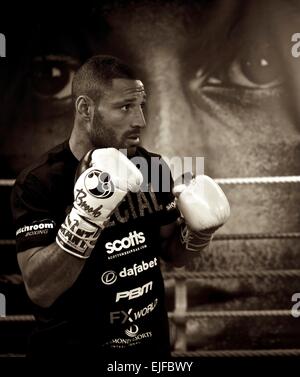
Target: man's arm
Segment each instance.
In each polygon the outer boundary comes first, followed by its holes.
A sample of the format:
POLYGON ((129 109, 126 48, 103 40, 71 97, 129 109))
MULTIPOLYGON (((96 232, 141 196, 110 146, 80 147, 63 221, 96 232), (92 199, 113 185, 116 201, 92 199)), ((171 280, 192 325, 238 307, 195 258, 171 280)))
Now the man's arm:
POLYGON ((180 267, 186 264, 187 257, 196 256, 210 244, 214 232, 228 220, 230 213, 230 207, 227 198, 221 189, 210 177, 204 176, 199 176, 194 179, 189 179, 181 185, 175 185, 173 192, 176 197, 176 202, 182 216, 182 221, 169 224, 161 227, 160 234, 163 241, 162 249, 162 257, 168 262, 172 264, 176 267, 180 267))
POLYGON ((55 242, 45 247, 35 247, 18 253, 17 256, 18 262, 21 270, 27 293, 31 300, 36 304, 42 307, 48 307, 52 305, 57 298, 74 284, 86 262, 86 259, 77 258, 67 253, 58 246, 56 242, 55 242))
MULTIPOLYGON (((167 225, 161 226, 160 231, 161 240, 162 244, 162 257, 166 262, 170 264, 174 267, 182 267, 186 265, 187 261, 190 257, 194 257, 198 256, 198 253, 187 250, 181 239, 180 234, 181 231, 179 222, 174 222, 167 225)), ((197 250, 200 252, 210 245, 208 244, 197 250)))
MULTIPOLYGON (((101 233, 112 213, 123 199, 128 191, 139 191, 143 178, 139 170, 118 150, 111 148, 89 151, 78 167, 79 176, 74 187, 74 198, 73 207, 58 230, 56 237, 56 242, 52 242, 53 238, 49 240, 50 244, 46 246, 37 246, 45 240, 40 240, 26 247, 19 249, 18 260, 29 297, 39 306, 48 307, 64 292, 73 285, 93 250, 101 233), (101 177, 106 179, 105 186, 101 186, 101 177), (125 173, 122 177, 118 175, 120 168, 125 173)), ((22 243, 22 222, 17 235, 17 242, 22 243)), ((34 218, 31 208, 30 203, 24 204, 30 217, 34 218)), ((37 221, 32 221, 33 226, 37 226, 37 221)), ((49 214, 51 220, 51 208, 49 214)))
POLYGON ((173 223, 166 225, 160 227, 161 247, 161 256, 165 262, 170 264, 175 267, 180 267, 185 265, 184 249, 180 241, 177 222, 173 222, 173 223))

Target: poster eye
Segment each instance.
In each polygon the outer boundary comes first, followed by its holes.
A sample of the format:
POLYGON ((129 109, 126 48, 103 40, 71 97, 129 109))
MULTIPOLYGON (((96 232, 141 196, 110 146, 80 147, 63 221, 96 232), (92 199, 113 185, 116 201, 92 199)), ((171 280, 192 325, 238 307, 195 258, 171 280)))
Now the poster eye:
POLYGON ((71 97, 71 85, 74 74, 79 64, 69 57, 64 57, 52 55, 51 56, 41 57, 35 57, 31 74, 31 82, 33 89, 35 95, 44 100, 52 99, 61 100, 71 97))
POLYGON ((213 73, 206 80, 205 85, 232 87, 238 87, 252 89, 264 89, 276 87, 281 84, 284 80, 280 59, 277 55, 277 53, 271 45, 267 44, 257 47, 254 47, 236 56, 234 60, 229 64, 213 73))

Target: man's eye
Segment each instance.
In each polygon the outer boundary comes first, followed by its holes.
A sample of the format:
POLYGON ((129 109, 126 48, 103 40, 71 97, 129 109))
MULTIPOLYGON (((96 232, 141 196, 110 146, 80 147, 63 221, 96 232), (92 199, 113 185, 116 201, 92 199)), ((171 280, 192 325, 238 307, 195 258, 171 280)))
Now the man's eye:
POLYGON ((55 99, 60 100, 70 98, 71 94, 71 85, 74 74, 79 65, 79 63, 68 57, 50 56, 45 57, 38 57, 34 60, 32 69, 31 80, 34 92, 40 99, 55 99))
POLYGON ((130 109, 131 105, 127 104, 128 105, 123 105, 121 108, 122 111, 128 111, 130 109))
MULTIPOLYGON (((275 51, 270 45, 265 45, 261 48, 252 47, 245 53, 243 53, 238 56, 229 64, 224 67, 219 68, 206 77, 202 83, 202 86, 238 87, 248 89, 260 89, 273 88, 283 83, 283 74, 282 65, 280 65, 280 60, 275 51)), ((199 78, 199 71, 197 75, 199 78)))

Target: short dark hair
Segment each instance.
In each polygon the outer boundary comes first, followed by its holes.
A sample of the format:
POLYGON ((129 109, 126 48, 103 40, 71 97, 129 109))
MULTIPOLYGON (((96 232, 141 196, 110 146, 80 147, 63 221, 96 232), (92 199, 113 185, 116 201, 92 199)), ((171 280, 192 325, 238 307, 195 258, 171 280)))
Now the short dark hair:
POLYGON ((105 88, 110 87, 114 78, 136 79, 132 69, 126 64, 119 59, 115 57, 107 55, 95 55, 86 61, 78 70, 75 74, 72 83, 72 97, 74 101, 81 95, 87 95, 95 101, 98 101, 103 93, 105 88))

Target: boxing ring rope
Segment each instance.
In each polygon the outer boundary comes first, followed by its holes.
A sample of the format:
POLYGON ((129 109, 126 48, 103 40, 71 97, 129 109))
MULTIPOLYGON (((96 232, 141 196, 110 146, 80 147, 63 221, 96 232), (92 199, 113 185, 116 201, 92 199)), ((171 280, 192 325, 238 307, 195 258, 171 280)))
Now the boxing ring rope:
POLYGON ((167 279, 173 278, 178 279, 192 279, 199 280, 203 279, 224 278, 235 278, 270 277, 279 277, 283 278, 288 277, 300 277, 300 269, 295 269, 291 270, 263 270, 229 271, 222 271, 224 270, 216 271, 202 271, 198 272, 188 271, 180 271, 164 272, 164 278, 167 279))
POLYGON ((32 315, 9 315, 1 317, 0 318, 0 322, 35 322, 35 317, 32 315))
MULTIPOLYGON (((254 177, 232 178, 218 178, 214 179, 216 183, 223 185, 238 185, 261 184, 272 184, 277 183, 281 184, 288 183, 300 183, 300 176, 280 176, 258 177, 254 177)), ((9 186, 7 187, 13 186, 15 179, 0 179, 0 186, 9 186)))
POLYGON ((187 351, 187 343, 186 328, 188 319, 198 320, 204 318, 215 318, 266 317, 291 317, 291 310, 282 309, 268 310, 228 310, 210 311, 206 310, 201 312, 197 311, 188 311, 187 298, 187 281, 191 279, 196 279, 196 280, 217 278, 266 277, 300 277, 300 270, 268 270, 246 271, 227 271, 205 272, 190 272, 183 268, 170 272, 164 272, 164 279, 175 278, 175 311, 168 313, 170 319, 176 326, 176 332, 174 348, 172 355, 175 357, 241 357, 264 356, 300 356, 300 349, 296 350, 227 350, 204 351, 200 350, 196 351, 187 351))
MULTIPOLYGON (((203 318, 232 317, 259 317, 257 316, 268 317, 281 316, 283 317, 292 315, 290 310, 232 310, 209 311, 197 312, 188 312, 180 313, 178 309, 177 313, 173 312, 168 312, 168 317, 175 322, 181 322, 182 318, 181 314, 183 314, 183 319, 199 319, 203 318)), ((0 318, 0 322, 35 322, 35 317, 32 315, 8 315, 0 318)), ((184 304, 182 304, 182 308, 184 308, 184 304)))
POLYGON ((260 184, 272 184, 276 183, 280 184, 289 183, 299 183, 300 181, 300 176, 272 176, 268 177, 254 177, 232 178, 218 178, 214 179, 218 184, 225 185, 239 185, 260 184))
POLYGON ((14 179, 0 179, 0 186, 6 187, 10 187, 13 186, 13 185, 15 181, 14 179))
MULTIPOLYGON (((256 317, 260 316, 264 317, 277 316, 291 316, 291 310, 282 309, 284 310, 230 310, 210 311, 196 312, 198 311, 190 312, 186 312, 184 318, 187 319, 216 318, 219 317, 256 317)), ((177 317, 177 313, 170 312, 168 317, 176 322, 179 318, 179 322, 181 322, 181 316, 177 317)))
MULTIPOLYGON (((199 280, 206 279, 248 278, 279 277, 300 277, 300 270, 295 269, 285 270, 226 271, 203 271, 199 272, 187 271, 184 268, 172 271, 163 273, 164 279, 175 279, 175 307, 174 312, 168 312, 169 319, 175 323, 176 327, 176 334, 173 355, 175 357, 258 357, 281 356, 300 356, 300 349, 279 349, 257 350, 207 350, 187 351, 186 325, 188 319, 214 318, 263 317, 284 317, 291 316, 291 310, 282 309, 272 310, 230 310, 208 311, 197 312, 193 311, 188 311, 187 294, 187 281, 191 279, 199 280)), ((300 183, 300 176, 286 176, 278 177, 254 177, 214 179, 219 185, 225 185, 275 184, 296 183, 300 183)), ((268 233, 238 234, 216 234, 212 241, 237 240, 274 239, 296 239, 300 238, 300 232, 292 232, 288 233, 268 233)), ((35 318, 31 315, 9 315, 5 317, 0 317, 0 322, 34 322, 35 318)), ((14 179, 1 179, 0 186, 11 187, 14 183, 14 179)), ((0 240, 0 246, 11 246, 15 245, 15 240, 0 240)))
POLYGON ((3 239, 1 240, 0 241, 0 246, 14 246, 16 245, 16 241, 12 239, 3 239))
POLYGON ((261 350, 244 350, 217 350, 201 351, 203 350, 195 351, 176 351, 172 352, 172 357, 187 357, 218 358, 222 357, 223 358, 240 357, 238 358, 255 357, 300 357, 300 349, 283 349, 261 350))

